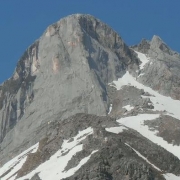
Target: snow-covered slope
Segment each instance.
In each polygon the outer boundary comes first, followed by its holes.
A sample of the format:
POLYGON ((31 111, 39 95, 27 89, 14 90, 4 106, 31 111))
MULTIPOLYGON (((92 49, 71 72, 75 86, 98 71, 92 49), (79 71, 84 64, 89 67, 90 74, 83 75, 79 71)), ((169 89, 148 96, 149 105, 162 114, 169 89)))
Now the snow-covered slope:
POLYGON ((58 180, 71 176, 79 169, 90 159, 92 155, 98 151, 99 150, 96 150, 92 151, 89 155, 81 160, 76 167, 72 168, 67 171, 65 169, 68 163, 72 158, 75 154, 83 150, 83 144, 80 142, 87 138, 87 136, 93 133, 93 129, 90 127, 80 132, 76 135, 77 136, 70 138, 74 140, 70 141, 70 139, 64 141, 60 149, 47 161, 39 166, 34 170, 30 173, 20 178, 16 178, 17 174, 17 172, 21 169, 27 158, 28 154, 32 153, 31 154, 36 152, 38 148, 38 144, 35 145, 30 148, 4 165, 0 170, 0 174, 1 180, 13 180, 17 179, 18 180, 31 179, 35 174, 39 174, 39 177, 43 180, 48 180, 52 179, 54 180, 58 180))
MULTIPOLYGON (((64 126, 50 123, 49 126, 52 126, 52 130, 53 134, 56 128, 60 134, 52 135, 53 139, 49 135, 49 139, 44 150, 39 146, 43 146, 41 142, 30 148, 3 166, 0 170, 0 176, 2 180, 10 179, 11 180, 35 180, 33 179, 47 180, 51 179, 56 180, 65 178, 66 179, 71 179, 83 177, 85 172, 89 172, 88 177, 97 176, 96 172, 102 174, 100 170, 104 168, 104 164, 100 165, 103 161, 106 165, 108 161, 110 167, 112 166, 111 172, 113 172, 114 176, 124 178, 127 170, 135 173, 134 177, 140 176, 134 172, 134 168, 139 168, 138 174, 139 172, 145 180, 146 178, 153 175, 143 176, 151 170, 154 174, 153 177, 160 176, 162 173, 167 180, 171 180, 170 177, 176 177, 170 169, 165 174, 164 167, 160 168, 156 165, 157 161, 156 160, 151 162, 147 157, 143 156, 141 151, 137 150, 136 144, 137 144, 136 140, 129 141, 126 137, 131 137, 131 133, 133 133, 133 137, 137 136, 131 131, 131 127, 128 123, 135 127, 134 130, 137 130, 141 133, 137 127, 142 129, 143 134, 148 132, 148 128, 144 128, 142 123, 144 119, 149 120, 159 117, 159 114, 143 114, 136 116, 126 117, 124 119, 126 123, 119 121, 124 118, 116 121, 112 119, 106 119, 109 117, 99 117, 80 115, 73 117, 64 124, 64 126), (23 167, 26 163, 26 166, 33 162, 27 160, 28 156, 34 153, 35 154, 39 152, 46 152, 50 148, 54 149, 56 145, 57 149, 46 161, 42 162, 29 171, 23 167), (126 169, 122 171, 118 174, 113 170, 118 168, 120 163, 126 163, 121 167, 126 169), (19 171, 25 171, 24 175, 19 177, 19 171), (57 144, 62 137, 64 139, 58 147, 57 144), (70 138, 65 139, 61 135, 65 135, 70 138), (94 126, 88 126, 90 122, 94 126), (144 168, 148 168, 145 171, 144 168), (85 122, 82 120, 86 119, 85 122), (121 174, 125 173, 124 176, 121 174), (78 131, 77 129, 82 129, 78 131)), ((108 166, 107 169, 103 170, 106 175, 109 171, 108 166)), ((148 144, 144 143, 144 147, 146 148, 148 144)), ((136 139, 140 138, 139 134, 136 139)), ((160 152, 166 151, 164 150, 160 152)))
MULTIPOLYGON (((155 91, 149 87, 146 86, 138 82, 136 78, 135 78, 127 71, 125 75, 117 80, 110 84, 111 86, 116 87, 117 90, 119 90, 124 86, 133 86, 137 88, 137 89, 144 90, 144 92, 150 94, 147 96, 140 96, 143 98, 150 98, 151 104, 155 107, 152 110, 151 114, 141 114, 130 116, 126 116, 126 113, 123 115, 127 117, 124 117, 117 120, 117 122, 121 125, 118 127, 114 127, 110 130, 108 131, 115 133, 121 132, 124 130, 124 126, 133 129, 137 131, 142 135, 154 143, 157 144, 173 154, 180 159, 180 146, 176 145, 170 144, 161 137, 160 137, 156 134, 159 132, 155 130, 153 131, 147 126, 143 123, 146 121, 156 120, 158 118, 162 115, 168 115, 177 119, 180 120, 180 113, 179 109, 180 105, 180 101, 179 100, 175 100, 170 97, 164 96, 155 91)), ((145 65, 149 62, 149 58, 147 58, 145 54, 136 51, 141 62, 140 69, 143 69, 145 65)), ((179 177, 172 174, 164 174, 164 177, 168 180, 175 180, 180 179, 180 175, 179 177)), ((131 105, 127 105, 127 106, 122 107, 127 109, 127 111, 132 110, 131 105)), ((133 149, 135 152, 139 154, 140 153, 133 149)), ((157 166, 156 169, 160 170, 157 166)), ((142 158, 144 159, 146 158, 141 156, 142 158)))
POLYGON ((38 148, 39 144, 38 142, 37 144, 36 144, 25 151, 5 164, 0 169, 0 174, 1 180, 7 180, 7 179, 11 180, 15 179, 16 176, 18 171, 19 171, 25 162, 27 158, 28 155, 36 152, 38 148))
MULTIPOLYGON (((180 159, 180 146, 172 145, 174 144, 169 144, 160 137, 156 136, 157 132, 155 130, 154 132, 149 129, 148 126, 144 126, 144 121, 147 120, 153 120, 159 117, 160 115, 165 114, 173 117, 180 120, 180 113, 179 109, 180 105, 180 101, 179 100, 175 100, 170 97, 164 96, 160 94, 152 89, 140 83, 127 71, 125 75, 121 78, 116 81, 113 81, 112 85, 116 87, 118 91, 119 90, 124 86, 133 86, 139 89, 143 89, 146 92, 150 94, 150 96, 148 96, 153 104, 154 108, 154 110, 153 108, 154 114, 140 114, 136 116, 131 116, 119 119, 118 122, 141 133, 142 135, 151 140, 151 141, 160 145, 175 155, 180 159)), ((140 60, 145 63, 144 58, 145 60, 145 55, 142 55, 142 53, 138 53, 140 60)), ((142 96, 142 98, 147 98, 147 96, 142 96)))
MULTIPOLYGON (((143 89, 144 91, 149 93, 151 95, 149 96, 148 97, 152 102, 154 106, 154 111, 167 112, 165 113, 180 120, 180 113, 179 109, 180 105, 180 101, 179 100, 175 100, 170 97, 164 96, 160 94, 152 89, 140 83, 127 71, 125 75, 121 78, 116 81, 113 81, 113 83, 111 83, 111 85, 116 87, 117 89, 118 90, 122 88, 122 86, 133 86, 139 89, 143 89)), ((146 98, 145 96, 141 96, 144 98, 146 98)))
POLYGON ((138 57, 139 58, 141 62, 140 67, 140 69, 143 69, 145 65, 149 62, 150 58, 148 58, 145 54, 135 51, 137 53, 138 57))
POLYGON ((176 156, 180 159, 180 146, 175 145, 171 144, 170 144, 161 137, 160 137, 156 135, 157 133, 156 131, 152 131, 147 127, 149 126, 145 126, 144 123, 145 120, 153 120, 159 117, 159 115, 157 114, 140 114, 136 116, 131 116, 123 118, 122 118, 116 121, 123 125, 133 129, 137 131, 141 134, 148 139, 164 148, 176 156))
POLYGON ((166 180, 179 180, 180 178, 180 177, 175 175, 171 173, 168 173, 163 175, 164 176, 166 180))
POLYGON ((93 129, 92 128, 88 128, 84 130, 79 132, 79 134, 74 137, 72 137, 73 139, 73 141, 68 140, 64 140, 64 141, 61 148, 47 161, 34 170, 29 174, 24 177, 20 178, 17 179, 19 180, 23 180, 27 178, 31 178, 37 173, 38 173, 41 179, 46 180, 52 179, 54 180, 58 180, 71 176, 84 164, 90 159, 91 155, 98 151, 93 151, 89 156, 82 159, 76 167, 71 169, 67 171, 65 171, 65 169, 68 163, 75 154, 83 150, 83 145, 79 143, 86 138, 89 135, 93 133, 93 129))

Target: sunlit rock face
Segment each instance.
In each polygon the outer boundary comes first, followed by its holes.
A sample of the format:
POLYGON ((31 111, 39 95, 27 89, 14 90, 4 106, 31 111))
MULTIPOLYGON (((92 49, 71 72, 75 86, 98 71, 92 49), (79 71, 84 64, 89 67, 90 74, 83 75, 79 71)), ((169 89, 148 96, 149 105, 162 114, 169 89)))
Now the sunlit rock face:
POLYGON ((148 41, 144 39, 138 45, 132 46, 133 49, 140 52, 144 53, 150 60, 143 70, 139 71, 139 74, 143 74, 143 76, 139 76, 139 78, 138 78, 141 83, 145 84, 150 87, 164 95, 169 96, 170 96, 174 99, 176 99, 180 100, 180 70, 179 72, 180 66, 180 54, 174 51, 170 48, 163 41, 160 37, 154 35, 151 41, 148 41))
POLYGON ((7 153, 19 146, 25 147, 31 145, 46 133, 46 130, 42 128, 49 120, 53 121, 58 116, 61 120, 77 113, 85 113, 103 116, 107 115, 109 104, 109 98, 107 94, 107 84, 120 77, 128 70, 135 74, 138 67, 139 60, 133 50, 130 50, 118 34, 107 25, 92 16, 78 14, 69 16, 48 27, 41 37, 32 45, 27 49, 19 61, 12 77, 0 86, 0 125, 1 157, 7 157, 7 153))

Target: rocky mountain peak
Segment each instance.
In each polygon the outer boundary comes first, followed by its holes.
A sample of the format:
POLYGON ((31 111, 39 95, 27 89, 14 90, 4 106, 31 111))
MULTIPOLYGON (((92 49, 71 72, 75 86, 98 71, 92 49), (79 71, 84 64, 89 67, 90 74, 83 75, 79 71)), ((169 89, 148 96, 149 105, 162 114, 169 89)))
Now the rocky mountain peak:
POLYGON ((156 35, 155 34, 151 40, 151 41, 144 39, 138 44, 133 46, 131 46, 131 48, 142 53, 147 54, 151 57, 157 59, 165 60, 166 59, 176 59, 174 60, 180 59, 180 54, 174 51, 169 47, 168 46, 159 36, 156 35))
POLYGON ((158 36, 154 36, 151 41, 144 39, 137 45, 129 48, 119 35, 109 26, 91 15, 75 14, 64 18, 48 27, 40 38, 28 48, 19 60, 13 76, 0 86, 0 167, 0 179, 23 180, 55 180, 66 179, 113 180, 117 179, 148 180, 164 180, 168 177, 180 177, 180 148, 179 143, 180 111, 176 108, 180 107, 180 70, 180 59, 177 54, 169 48, 158 36))
POLYGON ((159 36, 155 35, 154 35, 150 43, 150 48, 153 52, 153 50, 158 51, 156 50, 162 51, 162 52, 167 54, 172 55, 172 51, 171 50, 166 44, 159 36))
POLYGON ((49 122, 49 118, 52 121, 58 117, 62 120, 78 113, 84 113, 102 116, 107 115, 110 104, 110 100, 108 96, 107 85, 114 80, 123 76, 127 69, 133 74, 138 68, 139 60, 133 50, 128 47, 121 38, 114 30, 104 23, 90 15, 76 14, 64 18, 48 27, 40 38, 32 45, 27 49, 19 61, 13 76, 0 87, 1 92, 0 99, 0 139, 2 152, 0 156, 6 157, 7 152, 25 143, 29 145, 36 141, 41 137, 46 134, 46 130, 40 127, 49 122), (37 132, 38 128, 42 129, 37 132))
MULTIPOLYGON (((138 77, 139 81, 154 89, 158 91, 162 94, 168 96, 170 96, 175 99, 180 99, 179 92, 180 92, 179 83, 178 77, 180 76, 179 70, 180 66, 180 54, 174 51, 169 47, 167 45, 159 36, 155 35, 154 35, 151 41, 144 39, 137 45, 131 47, 136 51, 145 54, 145 58, 147 63, 145 67, 141 69, 141 73, 139 74, 144 74, 138 77), (153 78, 148 78, 151 76, 153 78)), ((139 57, 141 58, 141 54, 139 57)))
POLYGON ((139 52, 141 52, 145 54, 147 54, 149 49, 150 49, 150 41, 143 38, 139 44, 137 45, 131 46, 133 49, 139 52))
POLYGON ((164 44, 163 40, 158 36, 156 35, 155 34, 152 38, 151 42, 149 43, 153 46, 154 44, 154 46, 159 47, 159 45, 164 44))

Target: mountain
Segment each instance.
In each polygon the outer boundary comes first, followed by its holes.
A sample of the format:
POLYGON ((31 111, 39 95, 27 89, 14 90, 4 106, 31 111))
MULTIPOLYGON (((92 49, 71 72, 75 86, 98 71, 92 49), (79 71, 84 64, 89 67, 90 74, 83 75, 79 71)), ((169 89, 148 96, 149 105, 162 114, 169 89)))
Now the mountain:
POLYGON ((180 131, 180 113, 178 107, 180 107, 180 55, 169 48, 158 36, 154 36, 151 41, 143 39, 138 45, 128 47, 119 35, 110 27, 91 15, 75 14, 64 18, 47 28, 41 37, 32 45, 28 48, 18 62, 12 77, 0 85, 0 176, 1 180, 9 179, 28 180, 70 179, 113 180, 153 180, 162 179, 173 180, 180 179, 180 143, 179 139, 180 131))
POLYGON ((134 45, 134 49, 140 52, 144 53, 149 57, 157 61, 151 61, 148 63, 156 63, 151 66, 148 66, 149 64, 140 72, 145 74, 144 75, 139 77, 139 81, 144 84, 154 89, 164 95, 172 97, 174 99, 180 100, 180 82, 179 80, 180 74, 179 70, 180 66, 180 54, 172 50, 157 36, 153 36, 152 40, 149 42, 146 40, 142 40, 140 44, 135 46, 134 45), (153 76, 152 78, 148 78, 149 76, 153 76))

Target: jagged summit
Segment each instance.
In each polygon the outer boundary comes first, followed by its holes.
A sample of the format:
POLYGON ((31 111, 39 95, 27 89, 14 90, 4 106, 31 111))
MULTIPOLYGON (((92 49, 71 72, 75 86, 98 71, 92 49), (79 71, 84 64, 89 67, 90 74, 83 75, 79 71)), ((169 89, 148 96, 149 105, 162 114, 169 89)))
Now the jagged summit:
POLYGON ((103 22, 101 20, 90 14, 74 13, 76 14, 72 14, 62 18, 57 22, 64 20, 72 19, 76 19, 79 20, 81 18, 92 19, 103 22))
POLYGON ((143 53, 149 53, 147 52, 151 49, 155 49, 159 48, 162 44, 165 44, 161 38, 159 36, 155 35, 154 35, 151 40, 149 40, 145 39, 144 37, 138 45, 131 46, 134 48, 143 53))
MULTIPOLYGON (((140 43, 137 45, 132 46, 132 48, 138 51, 143 53, 148 54, 152 57, 155 58, 164 59, 166 55, 167 56, 172 56, 177 59, 177 58, 179 59, 180 58, 180 54, 174 51, 169 47, 168 46, 159 36, 155 35, 154 35, 151 40, 142 39, 140 43)), ((168 58, 173 58, 171 57, 170 57, 168 58)))
POLYGON ((155 35, 154 35, 151 40, 151 43, 158 44, 165 43, 163 41, 159 36, 155 35))
POLYGON ((147 54, 149 49, 150 49, 150 41, 145 39, 144 37, 138 45, 134 45, 130 47, 137 51, 142 52, 142 53, 147 54))
POLYGON ((150 43, 150 49, 157 51, 158 50, 162 51, 162 52, 167 54, 172 55, 173 52, 166 44, 159 36, 155 35, 154 35, 150 43))
POLYGON ((147 63, 145 69, 141 70, 144 75, 143 76, 139 76, 139 81, 140 81, 165 95, 170 96, 176 99, 180 99, 179 92, 180 92, 180 88, 177 79, 179 79, 180 75, 179 71, 178 70, 180 67, 180 54, 174 51, 169 47, 167 45, 159 36, 155 35, 154 35, 151 41, 149 41, 145 39, 142 40, 138 45, 132 46, 133 49, 139 52, 146 54, 147 57, 149 57, 149 63, 147 63), (148 78, 151 76, 153 78, 148 78))
POLYGON ((52 35, 60 29, 63 28, 62 24, 66 24, 68 26, 69 30, 69 31, 73 31, 73 34, 79 33, 79 28, 81 32, 82 31, 86 32, 92 38, 96 40, 104 46, 106 47, 104 48, 112 48, 112 47, 116 49, 120 47, 126 48, 126 46, 124 42, 117 32, 113 30, 110 26, 91 15, 87 14, 72 14, 74 15, 70 15, 61 19, 56 23, 53 24, 49 26, 45 32, 46 37, 47 36, 51 36, 52 35))

